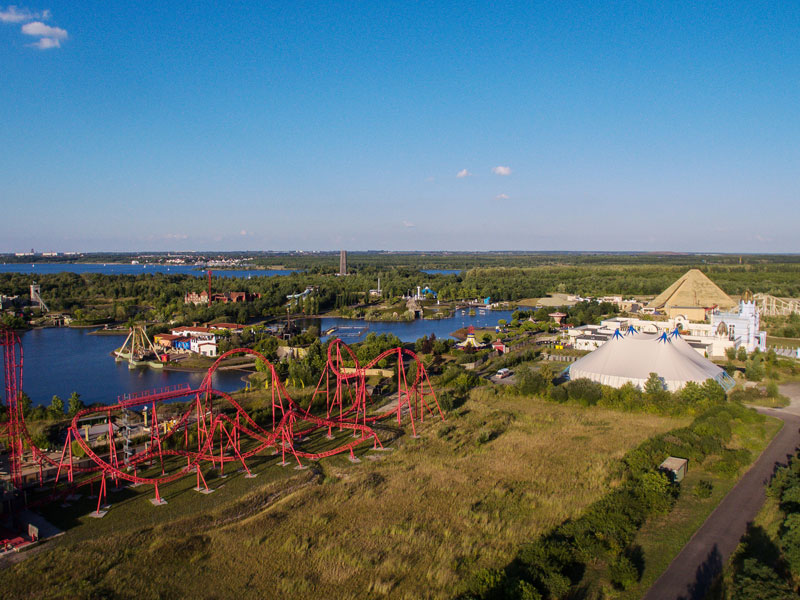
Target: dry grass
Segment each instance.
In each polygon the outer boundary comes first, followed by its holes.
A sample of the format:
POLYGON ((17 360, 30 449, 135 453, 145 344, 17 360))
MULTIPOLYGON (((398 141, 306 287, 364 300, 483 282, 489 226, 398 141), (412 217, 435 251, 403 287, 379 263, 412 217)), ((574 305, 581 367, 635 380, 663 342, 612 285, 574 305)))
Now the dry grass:
POLYGON ((581 511, 615 485, 616 462, 624 453, 650 436, 685 424, 687 420, 561 406, 530 399, 497 396, 482 388, 448 421, 426 423, 419 439, 406 435, 397 441, 393 452, 364 454, 358 466, 339 456, 322 462, 317 480, 252 511, 241 509, 294 482, 309 481, 309 472, 285 471, 267 481, 256 479, 250 498, 226 496, 221 490, 204 498, 210 508, 193 516, 179 505, 182 501, 197 503, 197 496, 178 493, 168 506, 155 509, 162 522, 139 525, 86 520, 54 548, 0 575, 0 587, 21 596, 37 589, 33 597, 81 597, 100 590, 122 597, 232 597, 341 598, 448 598, 457 594, 475 568, 505 566, 518 546, 581 511), (222 519, 223 512, 240 518, 222 519), (92 536, 92 527, 105 535, 92 536))

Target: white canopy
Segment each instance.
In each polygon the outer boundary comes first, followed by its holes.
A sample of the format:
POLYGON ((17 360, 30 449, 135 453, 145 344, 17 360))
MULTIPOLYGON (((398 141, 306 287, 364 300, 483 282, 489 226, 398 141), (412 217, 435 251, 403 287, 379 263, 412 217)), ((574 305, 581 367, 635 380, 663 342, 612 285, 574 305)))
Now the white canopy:
POLYGON ((662 379, 667 389, 673 391, 681 389, 687 382, 692 381, 702 384, 708 379, 714 379, 725 387, 726 374, 724 370, 702 356, 677 334, 647 334, 630 331, 625 336, 618 331, 612 338, 597 349, 573 363, 568 370, 570 379, 586 378, 607 385, 618 388, 629 381, 643 389, 650 373, 657 373, 662 379))

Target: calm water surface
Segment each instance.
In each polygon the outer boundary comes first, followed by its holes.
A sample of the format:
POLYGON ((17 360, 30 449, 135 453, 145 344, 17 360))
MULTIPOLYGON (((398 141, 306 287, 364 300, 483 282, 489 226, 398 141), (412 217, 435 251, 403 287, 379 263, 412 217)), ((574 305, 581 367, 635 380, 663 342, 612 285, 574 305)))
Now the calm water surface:
MULTIPOLYGON (((0 273, 49 274, 68 272, 80 274, 87 273, 97 273, 109 275, 138 275, 150 273, 160 273, 178 275, 190 275, 198 277, 206 277, 206 270, 187 265, 148 265, 111 264, 65 263, 41 263, 29 264, 0 264, 0 273)), ((216 270, 212 269, 214 276, 233 278, 238 277, 266 277, 288 275, 296 270, 259 270, 255 269, 225 270, 216 270)))
MULTIPOLYGON (((87 329, 49 328, 28 331, 21 334, 24 357, 23 389, 33 400, 34 405, 49 404, 54 394, 66 400, 73 391, 77 391, 86 404, 98 402, 106 404, 115 403, 120 395, 171 385, 188 383, 196 388, 203 379, 203 373, 170 372, 145 368, 129 369, 126 362, 117 363, 109 354, 126 340, 124 336, 103 336, 89 335, 87 329)), ((245 386, 241 379, 243 372, 228 371, 215 373, 214 388, 228 392, 240 389, 245 386)))
POLYGON ((442 274, 446 275, 453 274, 457 274, 462 271, 458 269, 428 269, 426 270, 422 270, 422 272, 430 274, 442 274))
POLYGON ((477 309, 476 315, 471 317, 466 310, 459 310, 456 315, 450 318, 438 320, 424 320, 420 319, 409 322, 374 322, 359 320, 339 318, 324 318, 304 321, 305 327, 312 324, 319 325, 321 332, 337 327, 330 337, 338 337, 347 343, 361 342, 368 333, 374 333, 378 334, 391 333, 398 337, 404 342, 412 342, 426 335, 434 334, 438 338, 452 338, 451 334, 456 330, 471 325, 478 327, 494 327, 500 319, 511 320, 512 310, 496 311, 477 309))
MULTIPOLYGON (((0 263, 0 273, 47 274, 70 272, 79 274, 88 273, 99 273, 109 275, 136 275, 150 273, 182 274, 200 277, 206 275, 206 269, 187 265, 146 265, 85 263, 21 263, 8 264, 0 263)), ((287 275, 301 270, 277 269, 251 269, 217 270, 211 267, 215 276, 226 277, 267 277, 287 275)), ((458 274, 461 270, 455 269, 431 269, 421 271, 430 274, 458 274)))
MULTIPOLYGON (((65 401, 73 391, 77 391, 85 403, 115 403, 120 395, 173 385, 187 383, 195 387, 202 381, 203 373, 188 373, 139 368, 130 370, 125 362, 117 363, 109 354, 123 344, 125 337, 89 335, 88 329, 50 328, 28 331, 21 334, 24 354, 24 372, 23 389, 32 399, 35 405, 49 404, 53 395, 58 395, 65 401)), ((511 320, 511 311, 492 311, 479 309, 474 317, 470 317, 467 311, 458 311, 457 315, 448 319, 390 323, 334 318, 310 319, 305 321, 306 325, 316 324, 323 331, 336 327, 333 335, 348 343, 360 341, 369 333, 392 333, 405 342, 411 342, 425 335, 435 334, 437 338, 449 338, 454 330, 471 325, 478 327, 495 326, 499 319, 511 320)), ((228 392, 243 388, 242 372, 228 371, 215 373, 214 388, 228 392)))

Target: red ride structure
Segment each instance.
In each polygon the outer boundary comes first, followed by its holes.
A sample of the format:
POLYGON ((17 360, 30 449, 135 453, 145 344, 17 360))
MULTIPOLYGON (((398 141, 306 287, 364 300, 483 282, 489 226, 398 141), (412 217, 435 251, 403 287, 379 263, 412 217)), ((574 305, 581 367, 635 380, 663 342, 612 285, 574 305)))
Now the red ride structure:
POLYGON ((284 467, 294 463, 297 469, 306 468, 302 459, 314 460, 347 452, 351 460, 358 463, 354 449, 370 443, 372 451, 385 449, 373 427, 379 421, 395 416, 399 426, 407 415, 414 437, 426 414, 445 419, 422 361, 412 352, 403 348, 388 349, 362 367, 350 347, 337 338, 329 344, 326 364, 307 409, 293 400, 282 383, 274 366, 259 352, 245 348, 225 352, 213 363, 197 390, 185 384, 118 398, 117 404, 84 408, 72 418, 59 461, 32 444, 18 401, 22 386, 22 347, 18 336, 10 330, 0 330, 5 370, 5 396, 9 420, 3 425, 9 448, 12 484, 19 490, 23 485, 22 462, 24 446, 28 446, 38 470, 40 486, 44 484, 43 466, 56 466, 56 486, 62 477, 74 485, 76 472, 89 473, 78 485, 99 483, 97 515, 107 497, 106 482, 154 485, 154 505, 163 503, 158 486, 194 474, 197 491, 210 493, 202 467, 217 469, 221 475, 235 466, 249 477, 255 477, 247 461, 271 449, 284 467), (268 376, 270 424, 259 424, 231 395, 212 389, 213 374, 224 359, 237 354, 248 354, 263 362, 268 376), (382 375, 390 374, 397 387, 380 408, 375 408, 365 380, 378 366, 382 375), (146 414, 137 443, 131 449, 128 435, 121 441, 118 422, 126 410, 146 414), (105 447, 101 449, 80 431, 81 423, 93 417, 104 418, 105 447), (168 422, 159 420, 159 406, 181 400, 181 410, 168 422), (314 414, 309 407, 325 405, 325 416, 314 414), (89 460, 76 465, 77 446, 89 460), (337 437, 333 431, 350 434, 337 437))

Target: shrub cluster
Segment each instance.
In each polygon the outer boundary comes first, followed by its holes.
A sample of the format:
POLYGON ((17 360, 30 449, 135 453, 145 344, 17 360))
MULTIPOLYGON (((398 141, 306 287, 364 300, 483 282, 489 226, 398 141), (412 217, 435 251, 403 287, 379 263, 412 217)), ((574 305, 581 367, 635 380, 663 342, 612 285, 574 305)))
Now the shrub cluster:
POLYGON ((495 598, 563 598, 581 579, 590 562, 600 560, 609 565, 609 577, 616 587, 626 589, 635 584, 641 575, 641 566, 636 566, 630 558, 634 537, 649 516, 670 512, 680 489, 656 468, 670 455, 685 457, 698 462, 723 452, 725 443, 730 441, 733 421, 762 422, 765 417, 738 404, 710 408, 689 426, 654 437, 628 453, 623 459, 623 483, 604 497, 593 504, 578 518, 565 522, 544 536, 523 546, 506 569, 482 570, 474 574, 470 592, 464 598, 488 600, 495 598))
POLYGON ((534 394, 559 403, 573 402, 585 406, 597 405, 602 407, 633 412, 644 412, 671 415, 697 415, 715 406, 720 406, 726 403, 726 392, 716 381, 709 379, 701 385, 691 381, 679 392, 670 392, 664 389, 660 378, 653 372, 643 390, 630 382, 618 388, 602 385, 588 379, 575 379, 553 387, 541 377, 525 374, 521 378, 518 372, 516 392, 526 394, 534 394))
POLYGON ((767 489, 767 494, 778 501, 780 512, 780 524, 777 534, 777 540, 773 540, 761 527, 751 525, 732 561, 732 575, 724 591, 726 597, 732 600, 780 600, 797 596, 797 582, 800 575, 800 460, 796 455, 787 466, 779 469, 767 489))
POLYGON ((796 578, 800 577, 800 457, 795 456, 786 467, 779 468, 768 489, 768 494, 772 497, 777 499, 782 516, 780 527, 778 531, 778 542, 781 560, 776 564, 772 565, 780 575, 782 566, 796 578))

